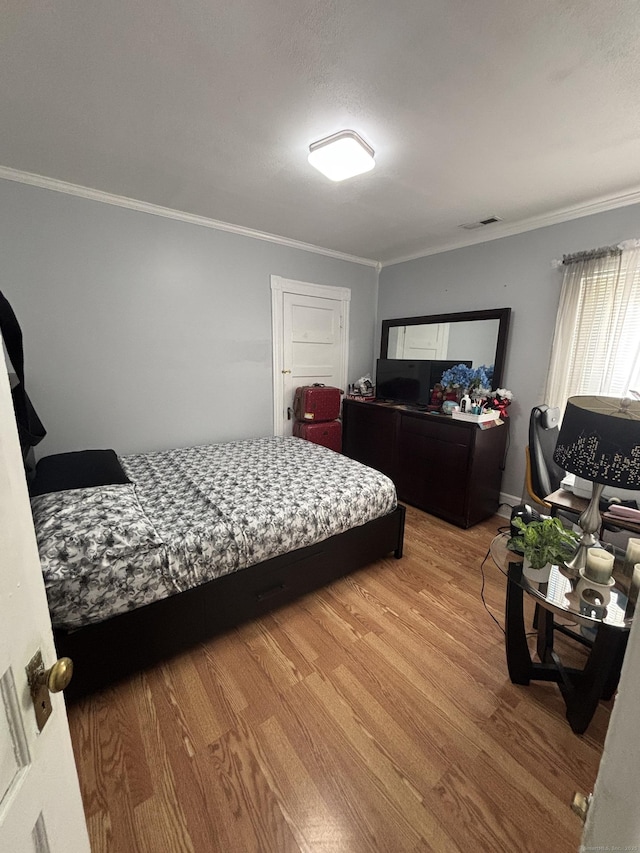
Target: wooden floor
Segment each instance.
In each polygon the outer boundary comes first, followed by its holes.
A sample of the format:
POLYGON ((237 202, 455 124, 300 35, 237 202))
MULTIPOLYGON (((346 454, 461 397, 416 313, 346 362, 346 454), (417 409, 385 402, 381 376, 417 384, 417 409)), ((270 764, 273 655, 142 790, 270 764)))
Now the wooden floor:
MULTIPOLYGON (((408 507, 405 558, 385 559, 254 623, 244 625, 180 657, 70 708, 69 717, 93 851, 172 853, 360 852, 447 851, 576 852, 582 826, 568 806, 574 790, 592 791, 612 703, 601 704, 585 736, 575 736, 567 724, 556 684, 511 685, 506 671, 503 634, 481 603, 481 564, 501 519, 496 518, 465 532, 408 507)), ((487 604, 501 624, 506 580, 488 559, 485 564, 487 604)), ((585 652, 561 636, 558 649, 575 654, 580 665, 585 652)))

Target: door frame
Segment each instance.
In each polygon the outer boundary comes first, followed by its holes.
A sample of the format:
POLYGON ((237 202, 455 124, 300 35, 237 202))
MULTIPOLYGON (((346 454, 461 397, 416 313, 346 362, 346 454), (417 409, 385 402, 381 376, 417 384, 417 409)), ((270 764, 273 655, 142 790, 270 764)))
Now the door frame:
POLYGON ((339 372, 340 378, 340 387, 346 390, 348 370, 349 342, 349 307, 351 299, 351 290, 346 287, 322 285, 294 280, 271 274, 272 308, 273 383, 273 435, 283 435, 282 413, 284 406, 284 398, 282 378, 282 372, 285 368, 284 363, 284 343, 283 339, 284 329, 284 294, 288 293, 332 300, 341 302, 341 318, 340 339, 342 355, 339 372))

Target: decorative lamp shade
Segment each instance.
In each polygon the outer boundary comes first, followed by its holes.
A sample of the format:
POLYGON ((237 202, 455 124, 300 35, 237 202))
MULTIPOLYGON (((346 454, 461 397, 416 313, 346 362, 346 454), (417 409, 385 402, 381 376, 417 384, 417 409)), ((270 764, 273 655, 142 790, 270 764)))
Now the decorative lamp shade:
POLYGON ((640 486, 640 401, 600 396, 575 396, 568 400, 553 459, 567 471, 587 480, 624 489, 637 490, 640 486))

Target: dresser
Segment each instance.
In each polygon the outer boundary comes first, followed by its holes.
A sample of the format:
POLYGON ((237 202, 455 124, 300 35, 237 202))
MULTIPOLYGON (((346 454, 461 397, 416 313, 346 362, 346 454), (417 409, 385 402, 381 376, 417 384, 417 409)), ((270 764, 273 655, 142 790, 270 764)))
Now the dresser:
POLYGON ((497 512, 508 431, 508 423, 482 428, 475 423, 453 419, 449 416, 426 413, 384 403, 364 402, 346 398, 343 402, 343 454, 385 473, 395 482, 399 499, 464 528, 469 527, 497 512))

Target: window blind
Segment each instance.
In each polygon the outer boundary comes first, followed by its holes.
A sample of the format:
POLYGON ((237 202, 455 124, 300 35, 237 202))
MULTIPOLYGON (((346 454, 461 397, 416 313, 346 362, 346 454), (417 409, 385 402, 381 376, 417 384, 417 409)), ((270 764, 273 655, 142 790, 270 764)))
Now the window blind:
POLYGON ((554 341, 546 393, 546 403, 563 407, 568 397, 583 394, 596 394, 623 396, 638 385, 640 377, 640 250, 636 248, 618 254, 582 260, 566 268, 554 341))

